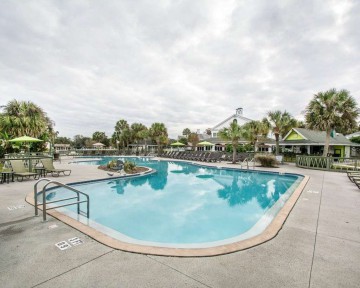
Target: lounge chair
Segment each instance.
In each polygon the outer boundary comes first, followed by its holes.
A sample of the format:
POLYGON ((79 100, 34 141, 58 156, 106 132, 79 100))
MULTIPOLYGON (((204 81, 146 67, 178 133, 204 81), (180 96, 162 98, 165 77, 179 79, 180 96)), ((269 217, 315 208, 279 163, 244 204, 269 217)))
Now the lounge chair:
POLYGON ((355 179, 360 178, 360 171, 349 171, 348 170, 347 175, 351 182, 354 182, 355 179))
POLYGON ((347 175, 350 181, 353 182, 360 190, 360 171, 356 170, 354 171, 347 171, 347 175))
POLYGON ((360 179, 358 178, 354 178, 354 182, 353 180, 354 184, 356 184, 359 189, 360 189, 360 179))
POLYGON ((201 156, 202 157, 198 159, 198 161, 207 162, 210 156, 211 152, 206 152, 201 156))
POLYGON ((30 179, 30 177, 34 177, 34 179, 38 179, 39 178, 39 174, 34 172, 29 172, 27 168, 25 166, 23 161, 21 160, 9 160, 12 168, 12 170, 14 173, 14 177, 17 177, 17 179, 19 182, 23 181, 24 178, 26 178, 30 179), (21 181, 20 179, 21 177, 21 181))
POLYGON ((48 159, 41 159, 41 162, 43 166, 45 169, 45 173, 52 173, 50 174, 54 177, 57 177, 61 174, 59 173, 63 173, 64 176, 68 176, 71 174, 71 170, 69 169, 56 169, 53 164, 53 161, 54 160, 46 158, 48 159))

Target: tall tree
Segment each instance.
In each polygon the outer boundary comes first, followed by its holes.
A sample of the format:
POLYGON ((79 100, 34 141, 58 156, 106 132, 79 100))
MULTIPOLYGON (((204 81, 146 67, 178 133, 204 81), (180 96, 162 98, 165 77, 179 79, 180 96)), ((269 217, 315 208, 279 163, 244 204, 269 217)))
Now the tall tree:
POLYGON ((136 145, 136 151, 138 152, 139 141, 143 139, 143 135, 142 131, 147 130, 147 127, 141 123, 133 123, 130 128, 131 128, 130 132, 131 134, 131 138, 135 141, 136 145))
POLYGON ((185 128, 182 133, 182 135, 186 136, 187 138, 188 136, 191 132, 189 128, 185 128))
POLYGON ((32 151, 42 151, 46 149, 46 141, 53 143, 56 133, 53 128, 55 124, 47 115, 41 107, 30 101, 21 101, 13 100, 1 108, 4 110, 0 114, 0 131, 7 134, 8 136, 12 138, 26 135, 44 140, 44 142, 38 143, 32 143, 32 151))
POLYGON ((164 139, 168 137, 167 129, 164 123, 160 123, 156 122, 151 125, 149 133, 150 137, 152 137, 156 142, 158 146, 158 153, 162 152, 161 151, 161 147, 164 142, 164 139))
POLYGON ((199 144, 199 137, 197 133, 193 132, 191 132, 188 136, 188 142, 190 142, 192 146, 192 148, 194 151, 198 142, 199 144))
POLYGON ((267 118, 272 128, 271 128, 275 136, 276 144, 276 155, 280 154, 279 153, 279 142, 280 136, 285 136, 286 133, 292 128, 296 126, 296 120, 286 111, 283 112, 279 110, 274 110, 276 111, 272 111, 268 112, 267 118))
POLYGON ((6 105, 2 107, 3 111, 0 115, 0 131, 5 132, 12 137, 17 137, 26 135, 39 138, 44 135, 53 133, 53 129, 54 123, 46 114, 41 107, 29 101, 22 101, 12 100, 6 105))
POLYGON ((97 131, 93 133, 92 138, 94 141, 103 143, 106 138, 107 138, 105 132, 103 132, 97 131))
POLYGON ((124 148, 128 147, 129 142, 130 144, 131 138, 130 127, 127 121, 123 119, 117 121, 115 127, 115 133, 117 136, 117 141, 119 141, 120 145, 124 148))
POLYGON ((55 141, 53 142, 56 144, 72 144, 72 142, 70 138, 66 137, 65 137, 59 136, 61 137, 56 137, 55 141))
POLYGON ((141 140, 144 140, 145 144, 145 155, 146 155, 148 151, 147 142, 149 138, 149 130, 146 126, 145 129, 142 130, 138 133, 141 140))
POLYGON ((211 134, 211 128, 207 128, 205 131, 205 133, 210 136, 211 136, 212 132, 211 134))
POLYGON ((80 149, 86 146, 86 142, 91 139, 89 137, 85 137, 82 135, 75 135, 73 138, 73 142, 76 149, 80 149))
POLYGON ((245 130, 245 138, 249 140, 254 146, 254 151, 257 151, 257 145, 259 140, 265 139, 269 132, 269 128, 268 124, 265 120, 261 121, 257 121, 253 120, 243 125, 243 129, 245 130))
POLYGON ((328 155, 331 134, 332 130, 341 130, 343 131, 350 130, 357 126, 356 120, 359 115, 359 110, 357 106, 357 103, 347 90, 342 90, 338 91, 334 88, 327 91, 316 93, 306 108, 305 115, 306 126, 311 129, 321 130, 326 132, 325 144, 323 153, 324 157, 328 155))
POLYGON ((178 139, 179 142, 185 144, 183 145, 188 145, 188 139, 185 137, 180 137, 182 138, 178 139))
POLYGON ((230 141, 232 142, 233 152, 233 159, 232 163, 235 164, 236 162, 237 149, 239 142, 240 139, 244 137, 246 132, 242 127, 237 124, 237 121, 234 120, 227 129, 227 127, 226 127, 220 130, 218 134, 221 139, 230 141))

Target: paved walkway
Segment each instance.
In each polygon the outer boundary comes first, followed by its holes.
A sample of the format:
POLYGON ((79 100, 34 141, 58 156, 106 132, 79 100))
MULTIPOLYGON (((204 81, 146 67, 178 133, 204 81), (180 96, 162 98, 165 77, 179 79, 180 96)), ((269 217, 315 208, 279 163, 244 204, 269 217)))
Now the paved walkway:
MULTIPOLYGON (((291 165, 283 165, 275 171, 299 173, 309 175, 310 179, 294 208, 277 237, 266 243, 250 249, 222 256, 199 258, 182 258, 142 255, 114 250, 95 241, 82 233, 51 217, 44 223, 40 217, 34 217, 34 208, 24 201, 25 195, 32 191, 35 181, 25 181, 21 183, 0 184, 0 286, 5 288, 18 287, 199 287, 360 287, 360 190, 348 180, 346 174, 299 169, 291 165), (85 243, 62 251, 53 244, 78 236, 85 243)), ((74 166, 64 161, 54 166, 74 169, 71 176, 56 178, 61 181, 67 183, 81 180, 107 177, 106 173, 92 166, 74 166)))

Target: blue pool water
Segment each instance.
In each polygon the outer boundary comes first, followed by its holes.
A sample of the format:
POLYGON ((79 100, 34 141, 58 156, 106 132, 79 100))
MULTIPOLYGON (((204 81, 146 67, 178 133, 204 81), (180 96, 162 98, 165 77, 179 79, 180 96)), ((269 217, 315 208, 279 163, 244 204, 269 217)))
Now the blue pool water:
MULTIPOLYGON (((158 246, 183 247, 200 247, 213 245, 251 237, 260 233, 265 229, 304 177, 297 175, 257 172, 249 172, 236 170, 212 168, 180 162, 154 161, 148 158, 131 158, 138 165, 150 167, 156 170, 154 174, 125 179, 110 179, 94 182, 72 185, 77 189, 90 195, 90 225, 95 227, 115 238, 125 241, 158 246)), ((70 196, 67 191, 58 188, 48 193, 48 199, 55 200, 60 197, 70 196)), ((106 158, 100 161, 80 162, 79 165, 98 165, 107 163, 110 159, 106 158)), ((76 218, 75 206, 69 206, 64 212, 76 218)))

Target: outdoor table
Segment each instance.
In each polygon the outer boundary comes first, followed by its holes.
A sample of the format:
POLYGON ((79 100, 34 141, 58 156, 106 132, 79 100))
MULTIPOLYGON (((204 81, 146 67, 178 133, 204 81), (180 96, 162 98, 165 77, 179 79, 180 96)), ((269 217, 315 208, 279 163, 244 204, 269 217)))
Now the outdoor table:
POLYGON ((1 183, 2 185, 5 181, 8 185, 10 181, 10 177, 13 183, 14 181, 14 172, 10 171, 2 171, 1 174, 1 183))
POLYGON ((39 176, 40 177, 46 177, 46 169, 43 167, 35 167, 34 169, 35 171, 39 176))

